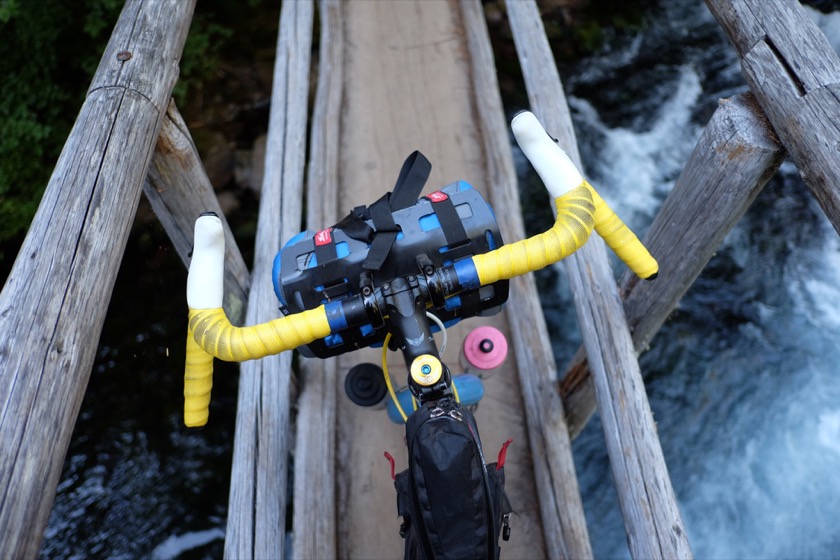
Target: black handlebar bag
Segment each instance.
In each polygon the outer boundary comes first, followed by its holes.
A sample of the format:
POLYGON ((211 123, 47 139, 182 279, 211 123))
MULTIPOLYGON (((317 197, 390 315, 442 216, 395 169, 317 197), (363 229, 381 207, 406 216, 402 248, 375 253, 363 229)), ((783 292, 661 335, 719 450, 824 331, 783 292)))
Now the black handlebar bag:
POLYGON ((502 531, 506 541, 509 534, 507 523, 511 508, 504 490, 504 462, 486 464, 475 420, 471 411, 449 398, 423 405, 408 418, 406 425, 406 439, 409 455, 409 467, 395 476, 398 512, 404 519, 399 533, 405 538, 405 560, 460 559, 494 560, 499 558, 498 539, 502 531))

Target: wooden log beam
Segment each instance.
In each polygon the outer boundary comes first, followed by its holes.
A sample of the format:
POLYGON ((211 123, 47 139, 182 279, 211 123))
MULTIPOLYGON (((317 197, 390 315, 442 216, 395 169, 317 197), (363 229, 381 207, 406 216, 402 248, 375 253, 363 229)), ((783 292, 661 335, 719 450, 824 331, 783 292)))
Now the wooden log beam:
MULTIPOLYGON (((691 552, 664 459, 622 306, 607 258, 604 242, 594 234, 584 247, 566 260, 566 268, 574 294, 578 318, 595 385, 595 390, 631 553, 634 558, 692 558, 691 552)), ((560 78, 535 3, 525 0, 506 4, 531 106, 550 133, 558 137, 559 143, 579 166, 580 160, 560 78)))
MULTIPOLYGON (((563 407, 556 384, 557 370, 533 274, 511 280, 508 307, 517 311, 507 315, 521 385, 536 482, 540 499, 540 508, 548 558, 592 558, 592 553, 563 407)), ((517 178, 510 153, 509 126, 505 121, 495 69, 495 64, 481 4, 478 0, 464 0, 461 4, 473 77, 478 119, 482 128, 489 189, 494 200, 504 201, 505 212, 497 212, 497 219, 501 230, 509 241, 526 237, 518 195, 517 178)))
POLYGON ((840 121, 837 110, 840 97, 840 59, 827 40, 796 0, 707 0, 707 5, 727 34, 741 59, 742 71, 753 93, 813 194, 836 230, 840 233, 840 121))
POLYGON ((244 319, 250 280, 249 272, 220 206, 187 127, 175 105, 174 101, 170 101, 155 148, 143 190, 153 210, 163 226, 182 261, 187 265, 192 248, 195 221, 202 212, 213 211, 221 218, 225 233, 224 307, 228 317, 235 324, 241 323, 244 319))
MULTIPOLYGON (((284 558, 284 550, 289 442, 289 394, 292 352, 243 363, 241 367, 225 551, 225 558, 284 558)), ((314 7, 311 1, 283 2, 281 11, 275 63, 264 176, 261 192, 251 289, 249 295, 246 324, 251 325, 268 321, 277 317, 277 302, 271 279, 273 259, 284 242, 300 231, 302 211, 302 189, 305 162, 310 60, 314 7)))
MULTIPOLYGON (((644 243, 660 261, 660 274, 655 282, 642 282, 629 273, 624 274, 621 281, 624 309, 636 351, 641 352, 646 348, 657 331, 712 257, 728 233, 740 219, 785 157, 785 153, 763 113, 751 94, 741 94, 720 102, 688 160, 683 171, 651 224, 644 243)), ((573 438, 582 430, 595 408, 594 391, 585 354, 582 346, 576 354, 561 383, 571 434, 573 438)))
POLYGON ((127 0, 116 25, 76 121, 64 147, 27 236, 0 297, 0 450, 0 558, 32 558, 37 556, 76 419, 90 375, 98 340, 149 164, 178 72, 178 64, 196 2, 177 0, 150 2, 127 0))
MULTIPOLYGON (((337 360, 333 358, 324 360, 301 358, 301 388, 298 407, 294 471, 294 504, 292 558, 337 558, 335 434, 337 398, 337 360)), ((339 156, 335 139, 340 137, 341 106, 343 90, 342 12, 338 0, 319 0, 320 33, 318 82, 311 122, 310 151, 307 185, 307 229, 318 231, 338 221, 337 196, 333 186, 339 183, 339 156)))

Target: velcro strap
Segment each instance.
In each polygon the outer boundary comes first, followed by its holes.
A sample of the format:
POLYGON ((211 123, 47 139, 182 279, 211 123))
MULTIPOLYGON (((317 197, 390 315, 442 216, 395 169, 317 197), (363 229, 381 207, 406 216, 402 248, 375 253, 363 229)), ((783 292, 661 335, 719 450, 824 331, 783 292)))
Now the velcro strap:
POLYGON ((376 271, 380 270, 399 232, 398 228, 393 219, 392 211, 389 203, 390 193, 385 195, 369 206, 371 218, 376 231, 367 256, 363 264, 363 269, 376 271))
POLYGON ((372 241, 375 235, 375 230, 366 223, 364 214, 368 214, 368 208, 361 206, 356 208, 352 211, 334 227, 340 229, 351 238, 368 243, 372 241))
POLYGON ((419 197, 422 190, 430 174, 431 168, 431 164, 425 156, 419 151, 414 151, 404 162, 390 198, 390 207, 392 211, 400 210, 414 205, 419 197))
POLYGON ((445 236, 448 247, 453 248, 468 243, 470 240, 465 230, 461 219, 450 197, 441 191, 437 191, 425 197, 431 201, 433 209, 438 218, 445 236))
POLYGON ((328 228, 315 234, 314 239, 315 249, 315 253, 319 266, 323 266, 337 258, 337 253, 334 238, 332 234, 333 228, 328 228))

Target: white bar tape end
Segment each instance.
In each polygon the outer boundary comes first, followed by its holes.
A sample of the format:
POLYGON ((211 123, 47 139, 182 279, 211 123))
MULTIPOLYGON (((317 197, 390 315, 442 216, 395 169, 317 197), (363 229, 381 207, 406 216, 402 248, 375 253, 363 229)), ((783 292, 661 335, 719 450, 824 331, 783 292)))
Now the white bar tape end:
POLYGON ((202 215, 196 220, 194 232, 194 247, 187 280, 187 304, 192 309, 213 309, 222 307, 224 283, 224 255, 225 249, 224 232, 221 219, 214 215, 202 215))
POLYGON ((511 123, 511 127, 518 144, 541 178, 553 199, 565 194, 583 183, 583 178, 569 157, 547 133, 533 113, 526 111, 516 114, 511 123))

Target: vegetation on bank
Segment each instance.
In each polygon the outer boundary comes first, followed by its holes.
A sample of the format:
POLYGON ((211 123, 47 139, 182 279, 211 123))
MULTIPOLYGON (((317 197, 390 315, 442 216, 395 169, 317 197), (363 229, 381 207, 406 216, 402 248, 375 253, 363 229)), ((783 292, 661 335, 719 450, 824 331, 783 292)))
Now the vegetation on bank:
MULTIPOLYGON (((3 78, 0 82, 0 260, 3 272, 7 273, 17 249, 34 215, 58 157, 84 100, 86 92, 125 0, 0 0, 0 74, 3 78)), ((202 84, 212 82, 220 62, 234 49, 247 49, 264 36, 270 36, 269 45, 273 44, 277 26, 264 25, 265 31, 252 32, 253 21, 249 14, 258 11, 276 14, 278 9, 273 0, 249 0, 243 3, 224 0, 201 0, 197 6, 182 60, 180 80, 173 94, 180 106, 202 96, 202 84)))

